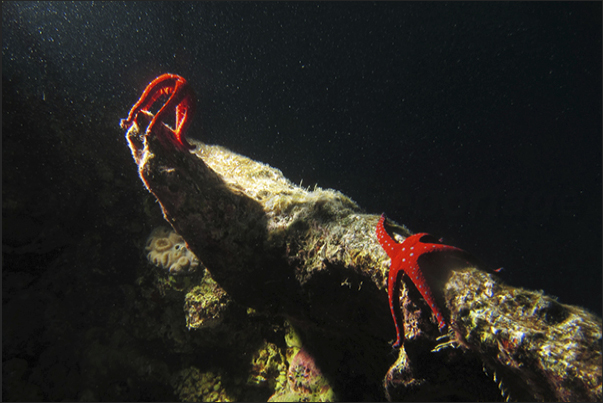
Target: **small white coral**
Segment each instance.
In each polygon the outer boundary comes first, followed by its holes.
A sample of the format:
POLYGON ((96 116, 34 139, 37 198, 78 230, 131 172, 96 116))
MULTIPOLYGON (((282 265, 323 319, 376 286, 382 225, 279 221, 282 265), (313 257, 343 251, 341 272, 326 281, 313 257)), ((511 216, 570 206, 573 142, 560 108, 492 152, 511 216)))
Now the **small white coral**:
POLYGON ((171 244, 167 238, 157 238, 159 239, 155 239, 152 243, 152 249, 153 249, 158 252, 163 252, 168 250, 171 246, 171 244))
POLYGON ((169 269, 170 273, 176 273, 184 271, 189 271, 192 265, 190 260, 185 256, 181 256, 169 269))
MULTIPOLYGON (((147 241, 146 248, 147 250, 154 249, 158 249, 157 244, 158 241, 163 244, 165 243, 165 238, 169 236, 171 231, 167 228, 163 227, 159 227, 152 231, 147 241)), ((170 244, 166 244, 168 245, 163 247, 165 247, 169 248, 170 244)), ((161 250, 165 250, 162 246, 161 250)))
POLYGON ((147 259, 156 266, 168 270, 170 274, 181 274, 193 272, 199 264, 199 260, 188 248, 183 238, 175 232, 165 227, 161 227, 155 229, 150 235, 146 243, 147 259))

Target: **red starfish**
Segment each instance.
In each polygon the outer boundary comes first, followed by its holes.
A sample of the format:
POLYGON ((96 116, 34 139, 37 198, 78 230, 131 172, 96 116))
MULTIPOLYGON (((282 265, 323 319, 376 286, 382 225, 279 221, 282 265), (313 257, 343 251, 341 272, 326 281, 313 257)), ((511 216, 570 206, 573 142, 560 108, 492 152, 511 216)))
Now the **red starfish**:
POLYGON ((385 231, 384 224, 386 217, 383 213, 376 227, 377 238, 391 260, 388 281, 388 292, 390 308, 397 334, 397 339, 393 346, 395 348, 400 347, 404 339, 403 329, 398 322, 398 318, 401 314, 399 294, 399 277, 402 271, 408 275, 423 297, 431 308, 437 319, 440 331, 446 327, 446 322, 434 299, 431 289, 427 283, 419 265, 418 258, 423 255, 435 252, 453 252, 459 257, 468 262, 476 261, 471 255, 461 249, 439 243, 435 238, 426 233, 415 234, 407 238, 400 245, 385 231))
POLYGON ((138 115, 142 111, 147 112, 160 97, 166 95, 169 97, 165 103, 159 110, 146 129, 146 135, 152 133, 155 125, 162 122, 169 113, 175 111, 175 121, 174 138, 169 140, 179 148, 184 150, 196 148, 187 142, 184 134, 190 124, 195 111, 196 104, 193 90, 185 79, 178 75, 166 73, 156 78, 148 85, 138 101, 131 109, 127 118, 121 120, 120 124, 123 129, 128 129, 132 126, 138 115))

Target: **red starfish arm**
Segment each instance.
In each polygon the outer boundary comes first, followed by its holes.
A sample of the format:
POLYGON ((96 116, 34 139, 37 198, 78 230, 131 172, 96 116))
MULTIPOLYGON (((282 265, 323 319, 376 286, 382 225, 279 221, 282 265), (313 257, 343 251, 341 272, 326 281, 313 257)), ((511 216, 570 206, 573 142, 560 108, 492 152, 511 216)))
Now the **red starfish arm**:
POLYGON ((158 77, 149 84, 147 86, 136 104, 131 109, 127 118, 121 121, 122 128, 128 128, 136 118, 137 114, 142 110, 148 110, 159 97, 166 94, 173 93, 173 89, 175 88, 177 83, 183 80, 180 76, 167 73, 158 77))
POLYGON ((161 122, 168 113, 175 112, 176 115, 174 132, 178 145, 184 148, 192 149, 194 147, 187 142, 184 136, 186 130, 191 123, 195 108, 195 98, 192 89, 184 79, 179 78, 176 82, 169 98, 163 106, 157 113, 147 128, 147 133, 151 133, 156 123, 161 122))
POLYGON ((390 266, 388 281, 388 295, 390 310, 395 326, 397 337, 396 341, 393 345, 394 349, 400 347, 404 341, 404 329, 399 327, 404 324, 398 324, 398 318, 402 317, 399 295, 399 291, 400 285, 399 281, 400 269, 390 266))
POLYGON ((191 122, 195 111, 195 98, 192 89, 184 79, 177 81, 170 97, 161 109, 157 113, 147 128, 147 133, 152 132, 154 126, 157 122, 161 122, 166 115, 174 111, 176 116, 174 133, 179 146, 190 149, 195 148, 187 142, 184 134, 191 122))
MULTIPOLYGON (((417 259, 421 253, 415 253, 411 252, 406 255, 400 255, 396 262, 396 267, 401 267, 411 280, 429 306, 436 317, 440 331, 446 327, 446 322, 438 306, 435 301, 433 294, 418 264, 417 259)), ((399 305, 399 297, 397 294, 393 296, 399 305)))
POLYGON ((432 310, 436 317, 441 332, 446 326, 446 322, 434 299, 431 289, 427 283, 423 274, 418 264, 418 258, 423 255, 436 252, 445 252, 450 253, 455 257, 463 260, 470 264, 477 263, 477 259, 462 249, 447 245, 442 244, 426 243, 422 242, 422 237, 430 234, 423 233, 414 235, 408 238, 409 242, 411 237, 413 242, 408 244, 409 250, 409 255, 414 258, 412 266, 408 266, 405 272, 411 279, 421 294, 432 310))
POLYGON ((394 264, 395 259, 400 256, 402 248, 387 232, 384 227, 384 223, 386 218, 385 214, 382 214, 378 222, 376 229, 376 234, 379 242, 390 258, 391 260, 388 278, 388 298, 392 317, 395 326, 397 337, 396 341, 393 345, 394 348, 400 347, 404 340, 404 334, 403 329, 398 321, 402 316, 399 298, 399 291, 400 287, 399 278, 401 274, 401 266, 394 264))
POLYGON ((382 214, 378 222, 376 229, 376 234, 379 242, 391 260, 396 255, 395 246, 399 244, 387 233, 384 227, 384 223, 386 218, 385 214, 382 214))
POLYGON ((159 110, 155 115, 151 122, 147 128, 146 132, 151 133, 154 127, 157 122, 161 122, 169 112, 175 111, 176 107, 181 100, 181 94, 179 93, 180 87, 180 83, 176 82, 175 86, 173 88, 167 101, 159 110))
MULTIPOLYGON (((190 148, 194 148, 194 146, 191 146, 186 140, 185 134, 192 121, 192 116, 194 116, 196 107, 196 102, 193 94, 186 97, 176 108, 176 130, 175 130, 177 139, 184 145, 190 148)), ((187 89, 191 89, 188 86, 187 89)))
POLYGON ((446 327, 446 322, 439 308, 436 303, 431 290, 418 264, 418 257, 425 253, 429 253, 433 251, 450 250, 457 250, 457 248, 444 245, 428 244, 422 244, 419 239, 428 234, 420 233, 407 238, 402 244, 398 244, 393 247, 394 255, 391 262, 388 280, 388 294, 391 312, 397 334, 397 340, 392 347, 399 347, 404 340, 403 324, 398 323, 398 318, 401 318, 401 311, 399 293, 400 272, 402 271, 407 274, 415 286, 421 294, 435 315, 438 322, 439 329, 442 330, 446 327))

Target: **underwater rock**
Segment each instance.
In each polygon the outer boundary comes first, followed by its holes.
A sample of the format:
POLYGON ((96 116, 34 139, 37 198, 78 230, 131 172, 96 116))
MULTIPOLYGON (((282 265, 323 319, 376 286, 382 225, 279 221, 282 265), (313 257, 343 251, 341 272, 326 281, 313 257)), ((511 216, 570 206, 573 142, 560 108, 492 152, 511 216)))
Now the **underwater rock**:
POLYGON ((317 366, 314 359, 306 350, 302 348, 297 353, 290 364, 287 376, 288 383, 290 390, 296 393, 306 395, 299 401, 330 401, 334 400, 334 395, 326 380, 317 366))
POLYGON ((554 298, 542 293, 511 287, 500 282, 496 277, 475 269, 454 271, 443 290, 454 321, 468 348, 479 354, 505 398, 508 394, 514 400, 575 401, 600 401, 602 380, 601 359, 602 328, 600 319, 581 308, 560 303, 554 298))
POLYGON ((287 368, 285 358, 279 348, 275 344, 264 341, 263 345, 254 353, 251 362, 251 370, 246 384, 257 386, 264 386, 273 391, 278 389, 282 389, 286 381, 286 372, 287 368))
POLYGON ((212 371, 202 372, 197 368, 193 366, 182 370, 173 377, 172 384, 179 399, 184 402, 197 402, 232 401, 236 401, 235 397, 230 396, 224 388, 222 384, 222 376, 212 371))
MULTIPOLYGON (((215 280, 236 302, 273 314, 284 314, 316 339, 328 335, 355 347, 338 354, 349 360, 346 367, 320 368, 339 383, 337 389, 352 394, 358 379, 368 379, 367 384, 383 383, 384 396, 396 399, 435 400, 491 400, 505 398, 528 400, 601 400, 601 320, 582 309, 560 304, 540 294, 506 286, 495 276, 473 268, 453 267, 433 261, 430 279, 435 299, 450 324, 451 332, 438 345, 438 328, 430 309, 414 286, 403 278, 400 285, 400 303, 406 339, 393 366, 387 371, 388 342, 395 334, 387 302, 386 281, 390 260, 374 235, 379 216, 366 214, 349 198, 338 191, 316 187, 312 190, 291 184, 279 170, 219 147, 191 141, 197 148, 192 152, 183 152, 158 140, 158 131, 171 130, 165 125, 156 125, 152 134, 146 135, 138 127, 147 127, 153 115, 141 113, 128 132, 127 137, 143 183, 160 203, 165 218, 186 241, 191 250, 202 260, 215 280)), ((407 228, 391 223, 388 227, 397 242, 411 235, 407 228)), ((297 366, 300 374, 314 374, 312 366, 297 366)), ((306 384, 294 384, 299 390, 306 384)))
POLYGON ((269 402, 325 402, 337 400, 335 395, 327 380, 316 366, 312 357, 310 356, 302 349, 297 354, 290 365, 287 374, 287 381, 286 385, 269 398, 269 402))
POLYGON ((272 373, 278 375, 276 382, 273 388, 274 392, 267 401, 336 401, 337 398, 332 388, 329 380, 324 376, 316 363, 314 356, 308 352, 304 346, 299 334, 291 324, 286 321, 285 323, 286 333, 284 339, 287 346, 286 352, 288 367, 282 363, 281 365, 282 353, 275 357, 278 364, 278 368, 279 372, 273 370, 272 373))
POLYGON ((444 297, 451 316, 451 332, 440 338, 441 342, 428 353, 415 337, 401 349, 397 360, 387 373, 383 384, 389 400, 421 400, 422 392, 428 387, 432 400, 450 400, 449 390, 454 390, 454 400, 559 401, 601 401, 601 340, 602 336, 601 319, 578 307, 561 304, 552 297, 506 285, 494 275, 472 268, 451 270, 444 288, 444 297), (447 365, 442 368, 442 359, 447 365))
POLYGON ((225 312, 232 302, 230 298, 220 286, 207 274, 203 279, 201 284, 192 288, 185 296, 184 308, 186 319, 186 324, 188 329, 212 328, 223 322, 225 312))

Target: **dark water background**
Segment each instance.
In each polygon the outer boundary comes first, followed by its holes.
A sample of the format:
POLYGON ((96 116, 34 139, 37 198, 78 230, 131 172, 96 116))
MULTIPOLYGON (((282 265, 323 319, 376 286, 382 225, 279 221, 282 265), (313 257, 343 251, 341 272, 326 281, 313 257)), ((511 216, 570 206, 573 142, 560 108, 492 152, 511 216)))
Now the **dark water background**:
MULTIPOLYGON (((86 242, 96 255, 70 256, 70 263, 97 274, 82 281, 91 290, 103 289, 110 295, 92 303, 102 318, 103 304, 111 304, 112 283, 134 280, 127 268, 141 257, 140 245, 153 226, 141 212, 147 199, 118 124, 151 80, 166 71, 184 76, 196 90, 199 108, 188 135, 212 144, 218 144, 278 168, 293 182, 339 189, 375 215, 382 212, 416 232, 429 232, 476 255, 492 267, 505 267, 501 275, 506 282, 559 297, 560 302, 584 306, 601 316, 602 265, 601 112, 601 3, 262 3, 98 2, 94 3, 2 2, 3 164, 3 306, 16 300, 56 267, 52 264, 66 250, 86 242)), ((86 304, 84 295, 64 291, 65 280, 53 280, 49 294, 73 297, 73 304, 86 304)), ((20 326, 35 329, 36 316, 19 315, 20 326)), ((91 312, 73 312, 65 321, 86 322, 91 312)), ((5 345, 4 359, 23 345, 5 345)))

